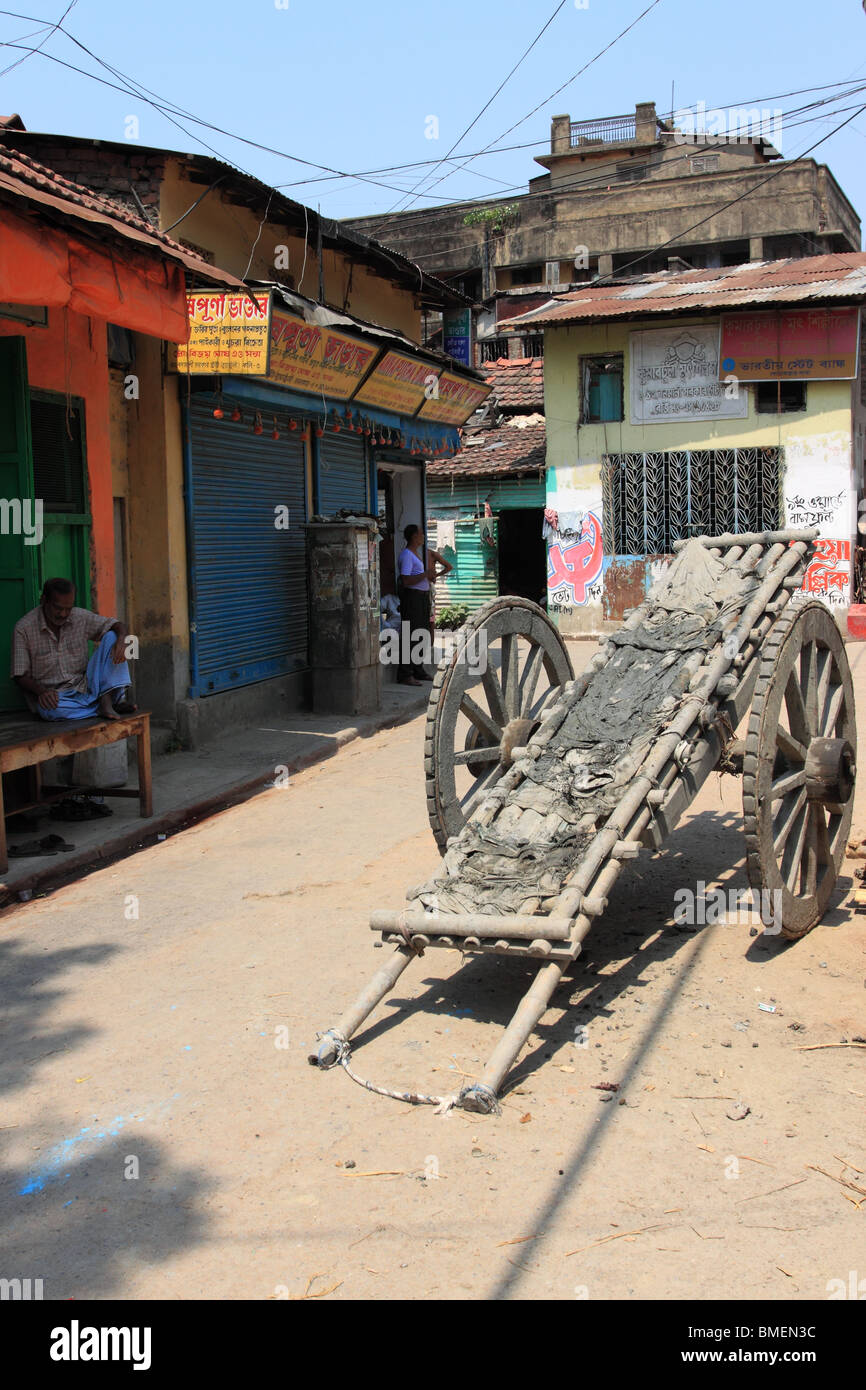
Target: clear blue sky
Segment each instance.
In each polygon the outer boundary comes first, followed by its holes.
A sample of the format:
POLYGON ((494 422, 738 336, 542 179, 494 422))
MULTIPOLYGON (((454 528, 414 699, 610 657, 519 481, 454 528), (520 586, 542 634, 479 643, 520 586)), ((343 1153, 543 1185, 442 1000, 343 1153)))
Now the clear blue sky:
MULTIPOLYGON (((443 157, 554 11, 556 0, 290 0, 203 0, 75 0, 64 26, 98 58, 170 102, 218 126, 302 159, 352 173, 443 157), (426 139, 430 116, 438 119, 438 139, 426 139)), ((635 28, 551 101, 547 98, 640 13, 652 0, 589 0, 585 9, 567 0, 542 38, 461 145, 458 152, 480 151, 541 102, 541 108, 500 143, 533 146, 483 157, 437 184, 431 198, 414 197, 413 210, 451 199, 501 195, 542 171, 531 157, 548 146, 550 114, 568 112, 574 120, 632 111, 636 101, 654 100, 660 113, 670 110, 672 81, 677 108, 704 101, 709 109, 758 102, 787 111, 832 91, 768 100, 785 92, 848 80, 866 82, 866 17, 860 0, 728 0, 716 6, 697 0, 661 0, 635 28)), ((192 134, 185 134, 141 98, 117 92, 35 53, 0 79, 0 111, 18 111, 29 129, 123 140, 127 116, 138 116, 142 143, 184 150, 206 149, 270 183, 334 217, 389 211, 426 171, 421 169, 373 175, 392 189, 347 179, 302 183, 321 174, 177 118, 192 134)), ((60 32, 33 32, 60 19, 70 0, 0 0, 37 21, 0 15, 0 42, 35 46, 48 36, 44 52, 112 81, 119 81, 60 32)), ((815 152, 815 158, 828 164, 860 214, 866 213, 866 112, 815 152)), ((784 154, 795 156, 852 112, 831 110, 818 121, 785 120, 784 154)), ((22 48, 0 46, 0 71, 24 56, 22 48)), ((866 101, 866 91, 837 103, 851 109, 866 101)), ((440 179, 447 165, 425 179, 440 179)))

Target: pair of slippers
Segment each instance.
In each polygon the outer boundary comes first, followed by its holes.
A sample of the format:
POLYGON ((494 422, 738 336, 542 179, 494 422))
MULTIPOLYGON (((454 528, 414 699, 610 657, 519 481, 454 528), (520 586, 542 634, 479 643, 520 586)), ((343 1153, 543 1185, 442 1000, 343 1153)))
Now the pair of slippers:
POLYGON ((51 819, 69 822, 78 822, 111 816, 114 812, 103 803, 94 802, 87 797, 81 800, 65 799, 53 808, 51 815, 51 819))
POLYGON ((10 858, 47 856, 54 855, 60 852, 69 852, 75 849, 74 845, 65 841, 62 836, 55 834, 49 834, 40 839, 16 845, 9 846, 8 853, 10 858))

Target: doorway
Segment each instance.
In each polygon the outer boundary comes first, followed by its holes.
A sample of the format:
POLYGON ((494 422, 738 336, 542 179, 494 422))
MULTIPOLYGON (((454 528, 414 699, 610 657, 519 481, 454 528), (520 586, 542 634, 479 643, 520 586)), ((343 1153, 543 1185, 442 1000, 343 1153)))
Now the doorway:
POLYGON ((522 596, 546 608, 547 588, 547 571, 546 548, 542 533, 543 509, 538 507, 525 508, 500 508, 498 515, 499 565, 499 594, 522 596))

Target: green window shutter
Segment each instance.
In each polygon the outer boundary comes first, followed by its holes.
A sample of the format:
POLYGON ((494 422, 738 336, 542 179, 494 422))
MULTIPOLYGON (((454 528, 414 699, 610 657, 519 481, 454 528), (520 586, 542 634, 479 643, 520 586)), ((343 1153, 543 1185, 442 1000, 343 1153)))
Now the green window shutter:
POLYGON ((12 631, 17 620, 36 605, 38 544, 25 544, 26 537, 19 528, 13 533, 16 506, 23 509, 25 503, 30 503, 29 519, 31 531, 35 519, 33 510, 34 492, 28 400, 25 340, 19 337, 0 338, 0 496, 7 504, 0 519, 4 532, 0 538, 0 710, 17 710, 26 706, 21 693, 9 674, 12 631))

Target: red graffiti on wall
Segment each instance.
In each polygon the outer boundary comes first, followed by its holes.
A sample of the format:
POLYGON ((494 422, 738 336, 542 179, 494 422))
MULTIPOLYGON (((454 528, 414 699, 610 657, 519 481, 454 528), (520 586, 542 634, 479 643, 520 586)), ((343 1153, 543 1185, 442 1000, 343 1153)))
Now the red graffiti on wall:
POLYGON ((594 513, 588 512, 584 518, 580 539, 564 546, 560 541, 550 545, 548 555, 548 589, 552 591, 559 590, 563 587, 571 591, 571 602, 580 606, 587 602, 587 590, 598 578, 602 571, 603 556, 601 523, 594 513))

